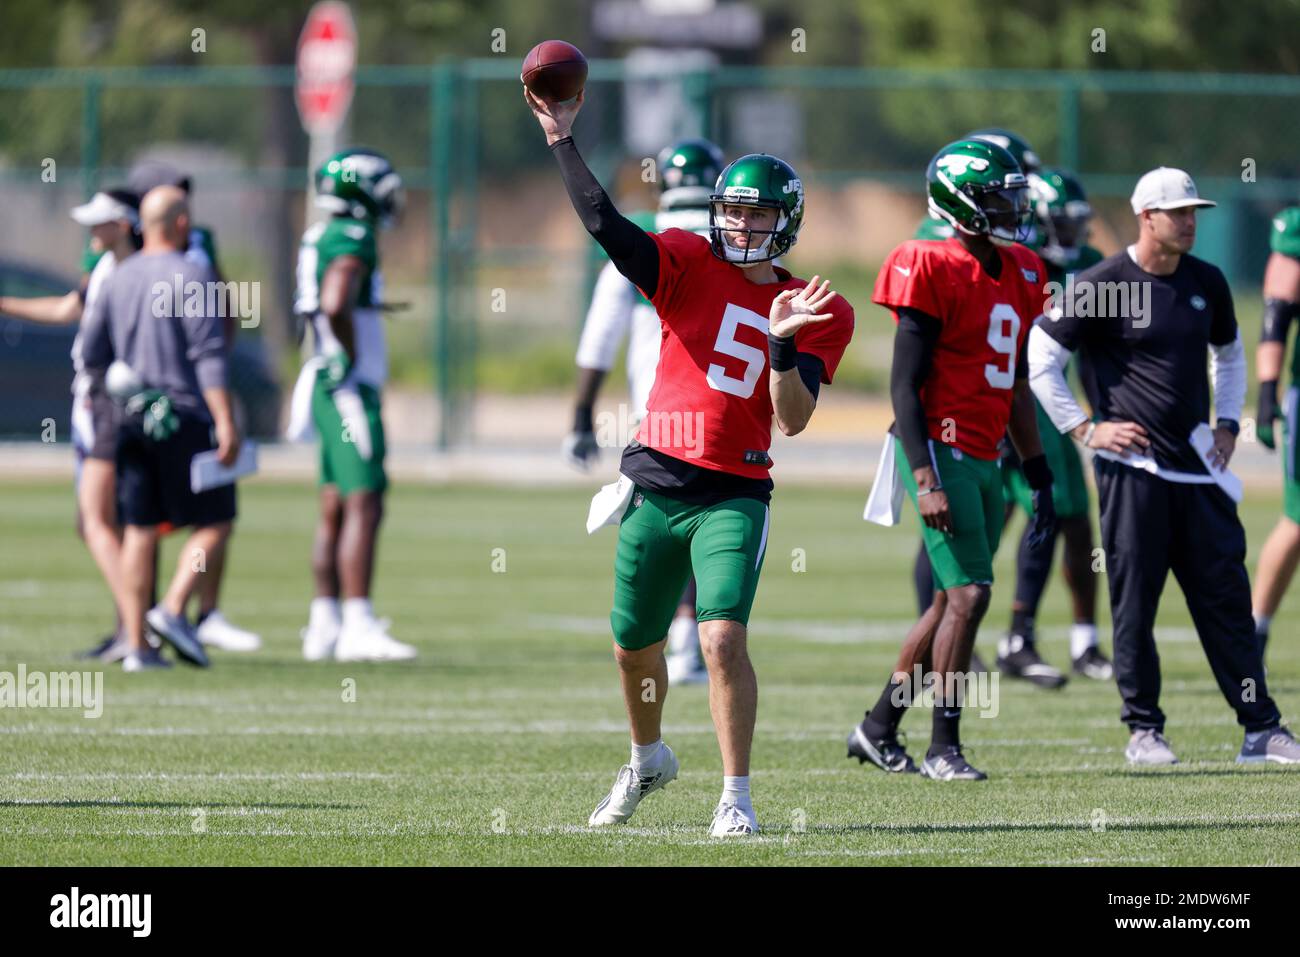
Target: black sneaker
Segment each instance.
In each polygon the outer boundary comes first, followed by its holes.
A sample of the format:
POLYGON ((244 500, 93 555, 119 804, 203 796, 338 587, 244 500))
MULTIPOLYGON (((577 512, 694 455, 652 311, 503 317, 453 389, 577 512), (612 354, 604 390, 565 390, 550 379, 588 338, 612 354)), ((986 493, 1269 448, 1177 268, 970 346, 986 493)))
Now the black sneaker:
POLYGON ((999 643, 997 666, 1002 673, 1010 677, 1022 678, 1040 687, 1055 689, 1062 687, 1069 680, 1059 670, 1043 661, 1037 652, 1031 639, 1015 634, 1010 634, 999 643))
POLYGON ((1088 647, 1081 655, 1073 659, 1072 670, 1078 674, 1098 681, 1108 681, 1113 679, 1113 665, 1096 645, 1088 647))
POLYGON ((917 767, 898 740, 896 735, 885 737, 871 737, 859 723, 847 738, 848 758, 858 758, 860 763, 870 762, 884 771, 895 773, 917 773, 917 767))
POLYGON ((919 768, 922 776, 938 781, 982 781, 987 780, 987 775, 971 766, 964 756, 959 746, 948 746, 937 755, 927 755, 919 768))
POLYGON ((94 647, 76 653, 75 658, 79 660, 90 660, 101 659, 104 654, 112 647, 116 644, 118 637, 116 633, 104 636, 94 647))

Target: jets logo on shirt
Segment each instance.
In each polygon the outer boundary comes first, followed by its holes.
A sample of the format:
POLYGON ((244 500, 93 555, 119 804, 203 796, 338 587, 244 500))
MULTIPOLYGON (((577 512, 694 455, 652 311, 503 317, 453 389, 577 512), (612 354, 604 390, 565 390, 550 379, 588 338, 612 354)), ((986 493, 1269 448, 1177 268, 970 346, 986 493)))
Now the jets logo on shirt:
POLYGON ((1206 307, 1206 300, 1199 295, 1193 295, 1190 300, 1191 305, 1197 310, 1204 310, 1206 307))

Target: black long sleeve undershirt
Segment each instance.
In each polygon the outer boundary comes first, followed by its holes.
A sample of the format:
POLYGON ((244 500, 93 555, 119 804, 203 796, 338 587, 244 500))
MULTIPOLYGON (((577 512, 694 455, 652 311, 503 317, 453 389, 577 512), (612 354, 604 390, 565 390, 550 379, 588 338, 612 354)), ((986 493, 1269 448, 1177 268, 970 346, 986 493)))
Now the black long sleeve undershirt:
POLYGON ((890 383, 891 399, 895 416, 895 431, 901 441, 910 466, 913 470, 931 465, 927 419, 920 398, 920 390, 929 372, 934 349, 941 331, 940 319, 907 307, 897 311, 899 319, 894 344, 890 383))
POLYGON ((638 287, 648 299, 652 299, 657 289, 659 273, 659 248, 649 234, 618 212, 607 194, 591 172, 578 152, 571 137, 565 137, 550 146, 559 164, 563 180, 573 206, 585 228, 602 247, 621 274, 638 287))

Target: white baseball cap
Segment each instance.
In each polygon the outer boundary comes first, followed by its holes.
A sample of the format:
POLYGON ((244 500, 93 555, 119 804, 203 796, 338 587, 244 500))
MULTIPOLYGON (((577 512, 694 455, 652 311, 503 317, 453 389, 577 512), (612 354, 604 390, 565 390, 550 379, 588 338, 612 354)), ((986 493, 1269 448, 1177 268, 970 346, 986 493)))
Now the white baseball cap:
POLYGON ((1199 197, 1195 184, 1189 174, 1180 169, 1161 166, 1148 172, 1138 180, 1130 200, 1132 209, 1135 215, 1149 209, 1165 210, 1188 207, 1215 207, 1216 203, 1199 197))
POLYGON ((138 220, 137 212, 129 203, 106 192, 101 191, 94 194, 88 202, 72 209, 70 215, 79 224, 85 226, 95 226, 117 221, 126 221, 135 226, 138 220))

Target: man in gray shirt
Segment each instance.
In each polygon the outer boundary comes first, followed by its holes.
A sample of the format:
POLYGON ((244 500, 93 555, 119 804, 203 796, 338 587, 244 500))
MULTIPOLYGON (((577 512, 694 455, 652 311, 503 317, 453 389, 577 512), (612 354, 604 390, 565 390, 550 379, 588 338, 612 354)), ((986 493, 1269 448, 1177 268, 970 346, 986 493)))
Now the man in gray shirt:
POLYGON ((123 662, 128 671, 166 664, 144 639, 145 626, 191 663, 206 666, 207 658, 183 612, 206 564, 193 559, 223 551, 237 510, 233 483, 198 493, 190 489, 190 462, 196 454, 214 449, 226 466, 236 461, 240 442, 226 385, 225 345, 219 312, 220 290, 212 268, 189 261, 183 254, 191 226, 184 191, 168 185, 152 190, 141 203, 143 250, 117 268, 83 322, 83 356, 87 370, 105 373, 116 358, 127 365, 139 380, 138 391, 149 394, 143 411, 124 417, 117 444, 118 506, 124 530, 122 554, 123 620, 132 651, 123 662), (161 522, 194 528, 180 555, 177 570, 161 603, 147 610, 152 583, 153 556, 161 522))

